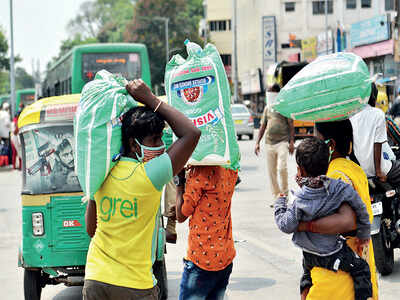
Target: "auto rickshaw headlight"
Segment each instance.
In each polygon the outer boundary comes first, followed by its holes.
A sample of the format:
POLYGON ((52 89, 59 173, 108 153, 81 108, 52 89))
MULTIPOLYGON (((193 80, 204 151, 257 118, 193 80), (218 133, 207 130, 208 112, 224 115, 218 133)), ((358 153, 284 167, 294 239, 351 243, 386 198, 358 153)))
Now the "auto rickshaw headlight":
POLYGON ((43 217, 43 213, 39 212, 37 213, 32 213, 32 225, 33 235, 38 236, 40 236, 44 234, 44 226, 43 217))

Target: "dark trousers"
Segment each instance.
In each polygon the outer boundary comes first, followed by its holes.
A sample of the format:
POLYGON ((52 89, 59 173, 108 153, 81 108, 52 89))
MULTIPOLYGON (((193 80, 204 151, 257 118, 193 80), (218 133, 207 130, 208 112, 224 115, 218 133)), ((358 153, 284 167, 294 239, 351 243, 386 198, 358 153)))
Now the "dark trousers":
POLYGON ((365 300, 372 296, 372 287, 370 269, 368 263, 357 255, 345 242, 342 249, 338 252, 329 256, 320 256, 304 252, 303 253, 303 267, 304 273, 301 279, 300 286, 301 293, 306 287, 310 287, 312 283, 310 272, 313 267, 319 267, 335 271, 341 270, 350 274, 354 282, 355 296, 355 300, 365 300))
POLYGON ((125 287, 118 286, 110 284, 93 280, 85 280, 83 290, 82 292, 84 300, 114 300, 118 299, 129 300, 158 300, 158 287, 156 286, 150 289, 137 289, 125 287))
POLYGON ((392 161, 392 167, 388 173, 387 176, 387 182, 391 184, 394 187, 400 187, 400 161, 396 160, 394 161, 392 161))
POLYGON ((222 270, 218 271, 209 271, 201 269, 192 262, 184 259, 184 269, 180 286, 179 300, 223 300, 232 270, 232 263, 222 270))

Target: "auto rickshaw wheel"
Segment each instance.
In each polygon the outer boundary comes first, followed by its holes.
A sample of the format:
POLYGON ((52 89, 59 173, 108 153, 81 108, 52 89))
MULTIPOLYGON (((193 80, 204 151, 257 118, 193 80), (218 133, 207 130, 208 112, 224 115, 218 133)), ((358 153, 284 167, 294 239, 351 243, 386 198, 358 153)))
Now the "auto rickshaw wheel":
POLYGON ((40 300, 42 288, 42 274, 41 270, 29 270, 25 269, 24 272, 24 294, 25 300, 40 300))

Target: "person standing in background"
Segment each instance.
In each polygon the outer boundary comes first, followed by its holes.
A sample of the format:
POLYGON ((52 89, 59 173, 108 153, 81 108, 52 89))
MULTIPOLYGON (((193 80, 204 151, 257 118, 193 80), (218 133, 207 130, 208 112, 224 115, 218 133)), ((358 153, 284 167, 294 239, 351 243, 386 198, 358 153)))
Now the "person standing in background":
POLYGON ((9 165, 12 159, 10 148, 10 132, 11 126, 10 111, 10 107, 9 103, 5 102, 4 104, 3 102, 2 108, 0 111, 0 166, 4 166, 9 165))
MULTIPOLYGON (((164 194, 164 214, 163 212, 164 217, 167 217, 166 234, 166 242, 176 244, 177 239, 176 226, 176 186, 173 180, 171 180, 165 185, 164 194)), ((171 129, 167 124, 164 130, 162 139, 166 147, 166 151, 172 145, 173 141, 173 134, 171 129)))
POLYGON ((15 116, 11 124, 11 131, 10 138, 12 150, 12 160, 13 168, 16 169, 21 170, 22 163, 21 158, 22 152, 21 143, 19 138, 18 119, 20 112, 18 112, 15 116))
MULTIPOLYGON (((294 130, 293 121, 272 110, 271 106, 273 102, 280 90, 279 84, 274 84, 269 90, 267 100, 268 102, 263 114, 261 125, 255 147, 255 153, 258 157, 260 150, 260 144, 265 132, 265 139, 268 176, 269 177, 272 191, 273 201, 277 198, 279 194, 288 194, 288 172, 287 165, 288 153, 293 154, 294 150, 294 130), (278 182, 278 176, 280 180, 280 185, 278 182)), ((272 201, 270 206, 273 207, 272 201)))

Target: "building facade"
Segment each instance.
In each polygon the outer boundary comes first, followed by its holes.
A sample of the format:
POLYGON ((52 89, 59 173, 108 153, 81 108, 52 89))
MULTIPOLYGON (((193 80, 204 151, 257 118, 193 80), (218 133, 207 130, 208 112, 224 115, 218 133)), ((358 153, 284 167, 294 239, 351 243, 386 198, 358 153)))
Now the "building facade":
MULTIPOLYGON (((392 60, 395 52, 381 49, 393 47, 394 40, 378 47, 373 52, 381 58, 375 59, 375 54, 360 48, 365 45, 362 40, 363 30, 356 31, 358 25, 352 25, 380 16, 387 18, 387 24, 390 35, 387 40, 391 39, 395 31, 392 25, 396 15, 395 8, 395 0, 328 0, 327 25, 325 16, 325 0, 237 0, 237 41, 238 75, 240 85, 241 99, 248 99, 255 103, 254 108, 259 111, 261 107, 258 102, 264 101, 264 93, 266 86, 265 73, 270 64, 283 61, 296 61, 311 60, 318 56, 334 51, 350 51, 355 48, 354 52, 360 55, 364 53, 369 57, 364 57, 369 65, 372 74, 384 69, 384 60, 392 60), (353 38, 358 39, 359 43, 353 43, 350 33, 353 33, 353 38), (326 24, 329 28, 326 36, 326 24), (375 64, 376 59, 381 62, 375 64), (392 57, 386 58, 387 54, 392 57)), ((205 0, 207 12, 208 32, 209 41, 215 44, 220 52, 227 70, 231 71, 233 47, 232 0, 221 0, 217 1, 205 0)), ((357 29, 361 29, 366 25, 361 23, 357 29)), ((380 19, 372 21, 379 25, 380 19)), ((374 33, 372 23, 370 30, 374 33)), ((376 42, 371 40, 369 44, 376 42)))

